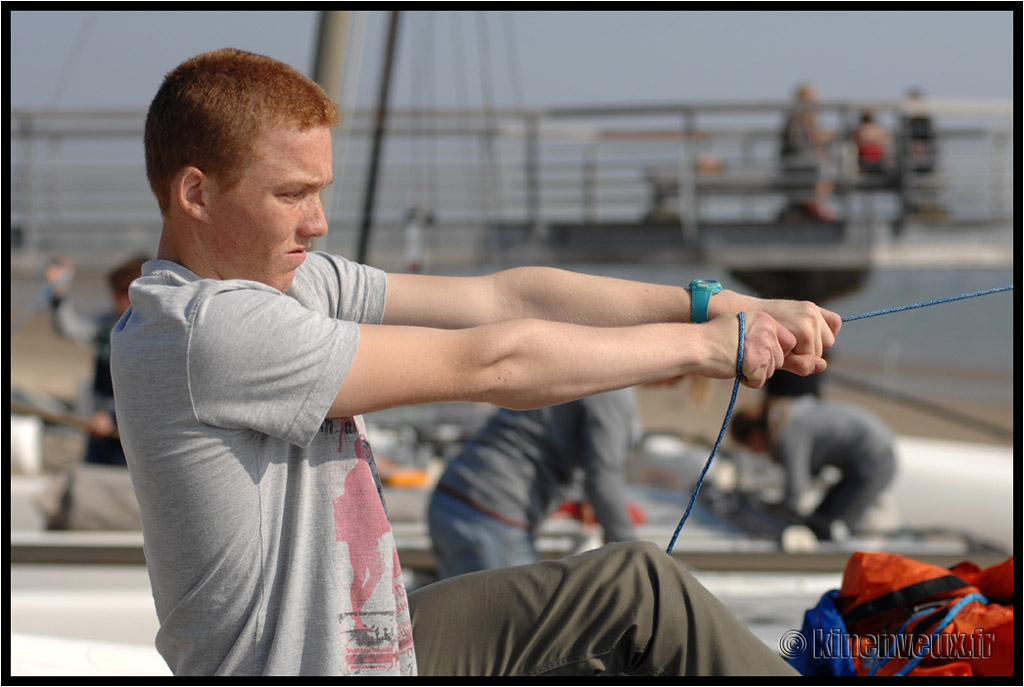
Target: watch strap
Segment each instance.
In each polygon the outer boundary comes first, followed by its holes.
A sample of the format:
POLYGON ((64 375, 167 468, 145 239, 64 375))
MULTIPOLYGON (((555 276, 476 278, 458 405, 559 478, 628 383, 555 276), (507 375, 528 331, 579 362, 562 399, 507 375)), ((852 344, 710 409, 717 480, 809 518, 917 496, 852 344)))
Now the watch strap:
POLYGON ((703 323, 709 320, 709 309, 711 293, 708 289, 691 289, 691 321, 694 323, 703 323))
POLYGON ((709 317, 709 309, 711 296, 723 290, 720 282, 712 280, 702 280, 698 279, 690 282, 689 289, 691 296, 691 322, 696 323, 702 323, 708 321, 709 317))

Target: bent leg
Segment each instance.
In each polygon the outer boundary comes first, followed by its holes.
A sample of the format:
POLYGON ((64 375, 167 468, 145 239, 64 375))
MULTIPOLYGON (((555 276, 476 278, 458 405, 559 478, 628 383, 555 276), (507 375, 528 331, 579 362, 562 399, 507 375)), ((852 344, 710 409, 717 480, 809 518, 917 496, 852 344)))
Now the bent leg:
POLYGON ((624 542, 559 560, 468 574, 444 580, 411 593, 409 599, 420 675, 568 675, 573 674, 702 675, 798 675, 777 655, 759 640, 683 568, 651 542, 624 542))
POLYGON ((816 526, 827 528, 832 521, 843 520, 852 531, 857 531, 863 517, 891 482, 896 472, 895 456, 891 450, 885 450, 865 457, 852 463, 844 472, 842 479, 830 489, 809 519, 816 526))
POLYGON ((439 580, 470 572, 530 563, 537 560, 533 539, 529 532, 503 523, 443 493, 434 493, 428 511, 428 523, 439 580))

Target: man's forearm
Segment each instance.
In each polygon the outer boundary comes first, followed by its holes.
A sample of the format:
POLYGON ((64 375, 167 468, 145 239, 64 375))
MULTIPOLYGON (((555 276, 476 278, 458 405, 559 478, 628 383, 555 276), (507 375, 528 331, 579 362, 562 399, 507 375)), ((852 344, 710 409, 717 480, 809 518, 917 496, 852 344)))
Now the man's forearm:
POLYGON ((542 267, 526 267, 507 270, 494 275, 496 296, 501 306, 499 316, 514 319, 527 317, 604 327, 633 325, 666 322, 690 322, 690 295, 686 289, 678 286, 653 284, 542 267))
MULTIPOLYGON (((734 375, 738 334, 735 318, 721 318, 710 324, 659 323, 625 327, 595 327, 538 319, 515 320, 457 330, 371 325, 361 325, 359 346, 330 416, 366 413, 394 406, 446 401, 482 401, 514 409, 530 409, 560 403, 607 391, 686 374, 726 378, 734 375)), ((767 318, 764 334, 753 337, 764 350, 766 337, 773 337, 774 322, 767 318)), ((775 352, 747 356, 757 365, 756 358, 774 357, 775 352)))
POLYGON ((69 340, 79 342, 89 342, 95 339, 98 329, 95 319, 91 319, 80 315, 66 298, 56 298, 51 303, 51 322, 58 335, 69 340))
MULTIPOLYGON (((612 327, 659 323, 686 323, 691 321, 691 300, 689 291, 681 286, 661 285, 586 274, 545 267, 520 267, 484 276, 465 278, 396 274, 388 274, 388 295, 384 323, 456 329, 521 319, 538 319, 599 327, 612 327)), ((823 349, 832 345, 841 325, 841 318, 808 302, 760 299, 724 289, 710 299, 709 308, 710 320, 724 313, 765 312, 793 333, 797 340, 795 354, 810 357, 789 370, 806 375, 821 356, 823 349)))

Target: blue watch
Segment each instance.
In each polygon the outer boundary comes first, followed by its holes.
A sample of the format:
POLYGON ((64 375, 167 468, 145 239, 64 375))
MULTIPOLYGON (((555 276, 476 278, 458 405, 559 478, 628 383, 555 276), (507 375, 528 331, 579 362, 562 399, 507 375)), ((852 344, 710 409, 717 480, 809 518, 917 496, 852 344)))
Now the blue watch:
POLYGON ((706 322, 709 318, 709 307, 711 295, 719 293, 723 288, 720 282, 712 280, 704 280, 698 279, 692 281, 689 285, 689 290, 691 294, 691 322, 696 323, 701 323, 706 322))

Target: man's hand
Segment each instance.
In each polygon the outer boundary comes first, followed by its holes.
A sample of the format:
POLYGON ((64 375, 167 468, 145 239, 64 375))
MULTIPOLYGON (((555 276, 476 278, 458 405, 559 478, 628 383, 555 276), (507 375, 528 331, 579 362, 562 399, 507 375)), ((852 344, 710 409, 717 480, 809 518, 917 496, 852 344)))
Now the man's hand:
POLYGON ((712 298, 712 305, 723 295, 717 304, 721 312, 737 312, 741 310, 747 313, 747 328, 749 334, 752 311, 766 313, 794 337, 795 343, 791 348, 785 350, 783 362, 778 368, 803 376, 823 371, 826 366, 822 352, 834 345, 843 320, 838 314, 818 306, 811 302, 779 299, 763 299, 747 296, 729 291, 712 298))
POLYGON ((63 297, 67 293, 74 275, 74 264, 66 257, 61 255, 55 257, 45 268, 44 275, 49 285, 53 295, 56 297, 63 297))
POLYGON ((796 345, 797 339, 790 331, 764 312, 748 312, 744 314, 745 329, 743 365, 742 370, 742 383, 751 388, 760 388, 776 371, 784 366, 787 357, 796 345))
MULTIPOLYGON (((796 337, 767 314, 760 312, 745 312, 744 317, 744 349, 742 375, 744 385, 758 389, 784 362, 786 354, 795 346, 796 337)), ((736 377, 739 342, 738 314, 728 313, 716 317, 704 324, 693 325, 708 335, 710 344, 707 355, 702 357, 702 368, 699 373, 703 376, 719 379, 730 379, 736 377)))
POLYGON ((102 410, 98 410, 88 419, 86 427, 90 434, 103 438, 113 437, 117 435, 117 428, 113 418, 110 414, 102 410))
POLYGON ((782 326, 795 336, 796 342, 792 350, 787 352, 786 357, 781 369, 803 376, 823 371, 827 365, 823 357, 824 350, 833 346, 842 324, 842 319, 838 314, 820 307, 808 301, 765 300, 761 311, 768 313, 782 326))
MULTIPOLYGON (((800 338, 787 327, 763 311, 751 311, 743 313, 745 326, 742 383, 749 388, 760 388, 777 370, 781 369, 803 375, 824 371, 826 362, 816 353, 800 354, 796 353, 800 338)), ((739 343, 738 316, 726 313, 715 318, 705 326, 719 330, 717 338, 721 343, 716 349, 716 355, 710 357, 709 361, 720 360, 714 371, 709 371, 708 376, 718 378, 734 377, 736 373, 736 359, 739 343)), ((835 341, 830 329, 826 328, 827 334, 821 336, 830 343, 835 341)), ((804 345, 813 346, 813 342, 807 337, 804 345)), ((794 321, 801 320, 797 316, 794 321)))

